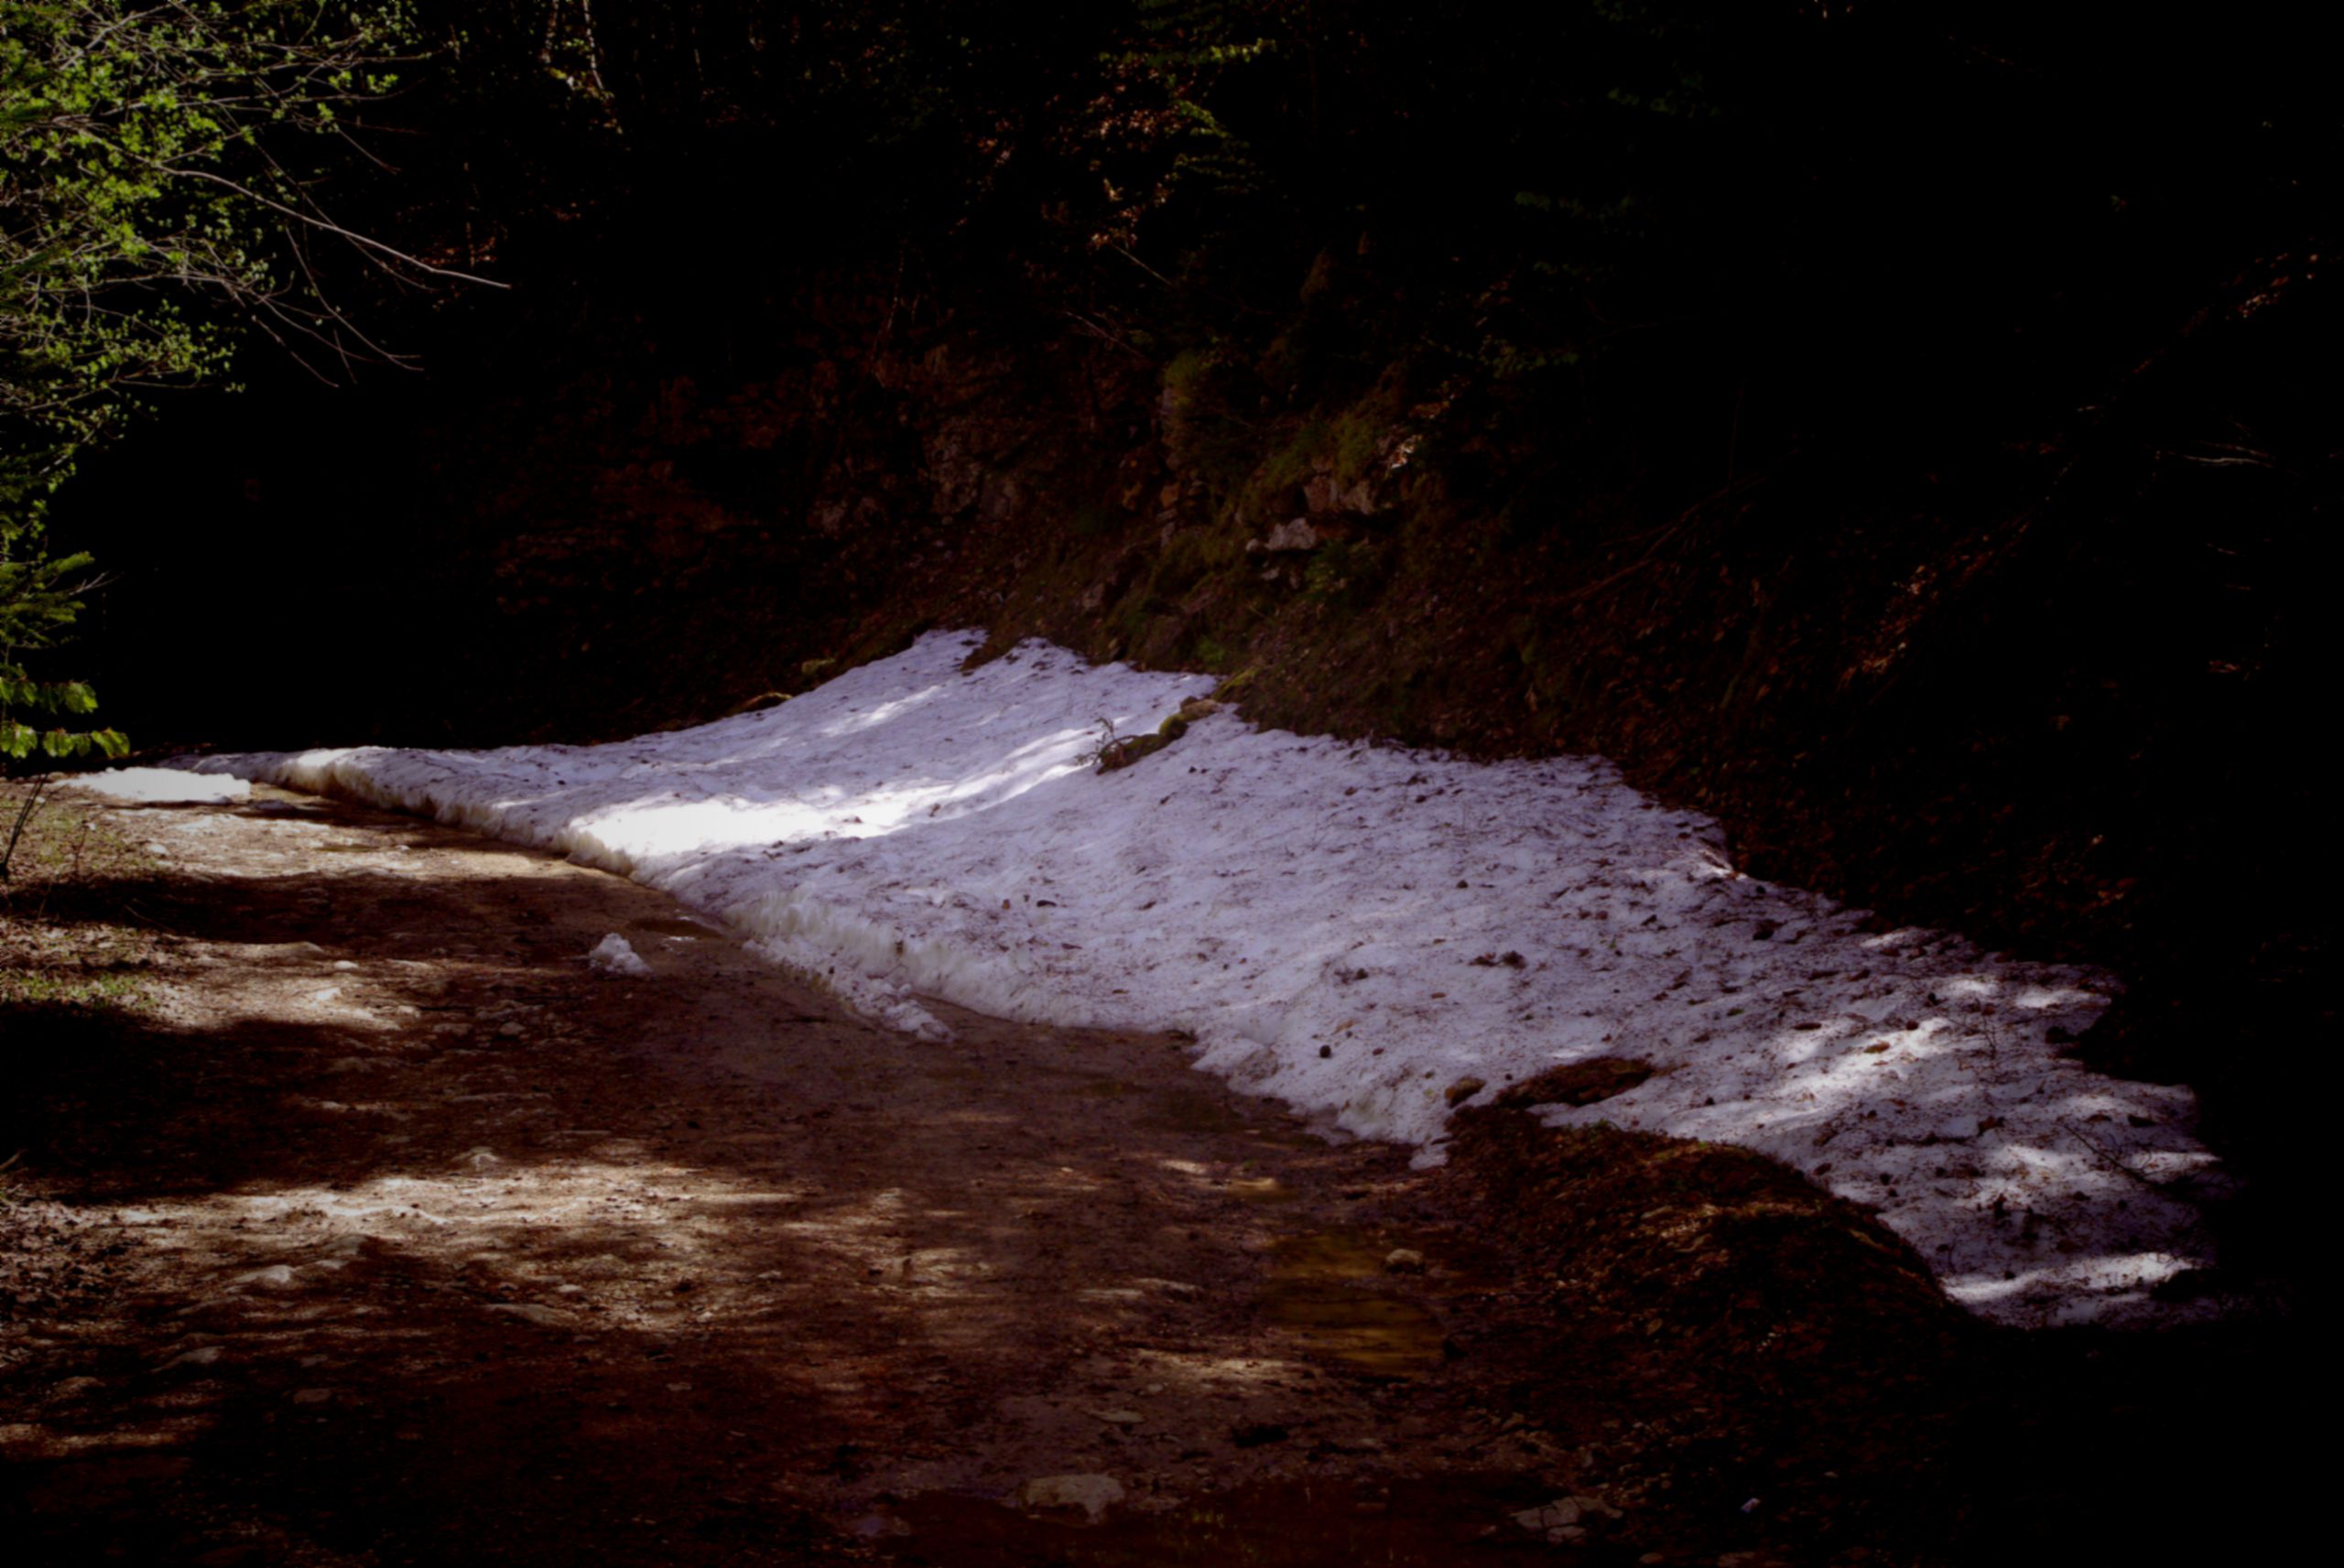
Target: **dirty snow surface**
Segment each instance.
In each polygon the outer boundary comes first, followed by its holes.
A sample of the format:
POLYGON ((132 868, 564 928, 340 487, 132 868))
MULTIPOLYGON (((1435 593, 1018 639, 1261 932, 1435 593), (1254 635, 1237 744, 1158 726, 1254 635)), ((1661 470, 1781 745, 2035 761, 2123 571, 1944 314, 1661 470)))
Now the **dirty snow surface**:
POLYGON ((588 955, 589 966, 599 973, 621 977, 638 977, 651 974, 651 969, 622 935, 613 933, 604 936, 588 955))
POLYGON ((1017 1020, 1193 1033, 1199 1065, 1360 1134, 1411 1142, 1437 1161, 1454 1084, 1480 1077, 1483 1103, 1509 1081, 1592 1055, 1638 1056, 1662 1071, 1600 1105, 1541 1112, 1556 1123, 1596 1120, 1754 1148, 1877 1212, 1929 1260, 1951 1295, 1988 1319, 2021 1325, 2144 1321, 2209 1309, 2154 1302, 2156 1284, 2210 1260, 2199 1206, 2224 1180, 2195 1137, 2189 1091, 2095 1076, 2059 1053, 2107 1004, 2107 976, 1993 957, 1939 932, 1878 929, 1857 911, 1737 873, 1714 823, 1644 799, 1598 758, 1496 763, 1257 730, 1223 710, 1134 766, 1101 775, 1086 765, 1103 731, 1145 732, 1212 679, 1095 665, 1039 642, 964 673, 974 634, 939 633, 775 708, 619 744, 460 752, 369 749, 210 759, 206 769, 351 795, 567 854, 666 890, 879 1019, 951 1046, 923 995, 1017 1020))

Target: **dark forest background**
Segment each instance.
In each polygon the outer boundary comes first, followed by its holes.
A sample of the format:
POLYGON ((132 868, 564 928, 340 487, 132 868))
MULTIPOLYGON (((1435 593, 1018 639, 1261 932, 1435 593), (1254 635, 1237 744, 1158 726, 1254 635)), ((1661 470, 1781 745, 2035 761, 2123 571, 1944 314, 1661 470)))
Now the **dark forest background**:
POLYGON ((338 222, 499 287, 421 280, 321 244, 321 288, 400 362, 299 359, 248 340, 230 395, 176 395, 84 463, 56 502, 52 535, 110 572, 66 658, 141 746, 598 740, 775 699, 939 623, 1056 636, 1091 654, 1225 672, 1259 720, 1493 753, 1600 749, 1645 787, 1720 816, 1753 870, 2038 953, 2111 964, 2132 989, 2083 1049, 2111 1066, 2196 1081, 2242 1159, 2290 1172, 2309 1142, 2272 1058, 2305 1062, 2337 1033, 2325 972, 2335 855, 2316 757, 2328 702, 2339 438, 2335 291, 2339 99, 2302 6, 2243 4, 2180 12, 1987 3, 1558 3, 1536 13, 1364 0, 773 5, 740 0, 418 0, 400 82, 307 178, 338 222))

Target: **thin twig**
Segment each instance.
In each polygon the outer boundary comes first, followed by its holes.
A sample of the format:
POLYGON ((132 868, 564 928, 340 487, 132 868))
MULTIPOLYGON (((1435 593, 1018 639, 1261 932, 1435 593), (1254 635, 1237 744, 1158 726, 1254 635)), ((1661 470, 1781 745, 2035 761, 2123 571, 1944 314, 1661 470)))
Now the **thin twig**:
POLYGON ((13 857, 25 827, 40 801, 49 781, 45 776, 35 781, 33 788, 16 815, 5 850, 0 850, 0 881, 10 881, 13 857))
POLYGON ((1728 496, 1749 481, 1737 481, 1730 483, 1686 509, 1677 519, 1661 528, 1643 555, 1625 568, 1565 596, 1564 602, 1571 602, 1587 598, 1632 575, 1652 562, 1666 544, 1706 507, 1728 496))
POLYGON ((134 901, 125 900, 123 907, 131 916, 141 924, 177 936, 186 937, 188 933, 166 923, 146 913, 134 901))
POLYGON ((336 235, 366 251, 377 253, 427 274, 502 289, 510 288, 510 285, 454 269, 432 265, 386 243, 329 221, 277 201, 241 182, 205 169, 181 168, 173 171, 178 175, 218 185, 295 222, 336 235))
POLYGON ((2111 1168, 2120 1173, 2153 1191, 2164 1192, 2162 1184, 2122 1163, 2104 1146, 2086 1133, 2074 1122, 2063 1119, 2058 1123, 2111 1168))

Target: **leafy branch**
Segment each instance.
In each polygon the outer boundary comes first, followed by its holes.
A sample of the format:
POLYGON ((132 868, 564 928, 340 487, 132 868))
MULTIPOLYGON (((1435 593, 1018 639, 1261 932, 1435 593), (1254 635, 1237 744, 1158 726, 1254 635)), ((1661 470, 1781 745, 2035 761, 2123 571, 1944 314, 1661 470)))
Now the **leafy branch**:
POLYGON ((327 292, 320 241, 343 243, 365 265, 413 284, 475 278, 336 222, 320 200, 322 158, 367 155, 353 135, 367 107, 394 90, 413 31, 406 0, 0 0, 0 761, 124 754, 118 732, 25 723, 19 713, 71 721, 96 706, 86 685, 33 681, 22 658, 61 639, 92 587, 88 557, 49 557, 41 547, 47 499, 82 449, 115 431, 152 391, 222 378, 240 326, 260 330, 309 367, 403 362, 353 323, 327 292))

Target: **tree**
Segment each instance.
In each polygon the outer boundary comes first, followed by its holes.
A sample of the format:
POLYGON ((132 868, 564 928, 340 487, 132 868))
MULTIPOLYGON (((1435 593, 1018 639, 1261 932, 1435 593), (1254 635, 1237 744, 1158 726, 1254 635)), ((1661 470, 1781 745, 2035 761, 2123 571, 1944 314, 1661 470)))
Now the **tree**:
POLYGON ((153 391, 221 378, 239 330, 255 327, 320 371, 358 359, 392 359, 332 303, 319 244, 329 240, 403 277, 445 270, 335 222, 320 200, 321 172, 334 159, 365 156, 350 135, 356 112, 389 91, 407 27, 404 0, 0 0, 0 757, 122 752, 120 735, 54 726, 43 736, 14 716, 31 710, 71 719, 95 706, 86 685, 32 680, 23 655, 54 643, 72 623, 90 560, 44 552, 43 506, 79 453, 118 429, 153 391))

